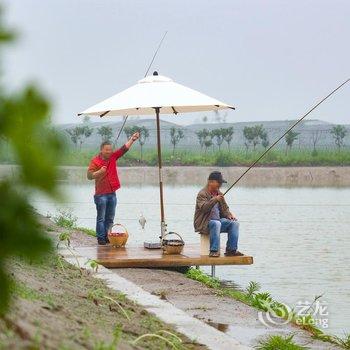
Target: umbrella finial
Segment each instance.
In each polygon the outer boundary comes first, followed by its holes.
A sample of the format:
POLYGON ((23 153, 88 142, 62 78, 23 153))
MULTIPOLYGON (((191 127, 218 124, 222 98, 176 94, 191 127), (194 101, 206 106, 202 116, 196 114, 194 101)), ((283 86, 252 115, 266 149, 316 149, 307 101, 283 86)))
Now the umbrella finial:
POLYGON ((153 74, 153 76, 158 76, 158 72, 156 71, 154 71, 153 74))

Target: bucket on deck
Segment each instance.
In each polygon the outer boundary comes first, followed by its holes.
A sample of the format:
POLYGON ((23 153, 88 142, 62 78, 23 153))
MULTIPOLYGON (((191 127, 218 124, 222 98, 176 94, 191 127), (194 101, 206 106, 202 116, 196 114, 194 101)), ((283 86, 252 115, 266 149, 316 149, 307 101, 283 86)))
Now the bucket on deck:
POLYGON ((181 254, 182 251, 185 243, 181 236, 177 233, 175 232, 169 232, 163 236, 162 243, 163 254, 169 254, 167 255, 176 254, 181 254), (176 235, 181 239, 165 239, 164 237, 168 236, 169 235, 176 235))
POLYGON ((127 229, 121 224, 117 223, 117 224, 112 225, 108 231, 108 238, 111 244, 116 247, 124 247, 127 242, 129 235, 127 229))

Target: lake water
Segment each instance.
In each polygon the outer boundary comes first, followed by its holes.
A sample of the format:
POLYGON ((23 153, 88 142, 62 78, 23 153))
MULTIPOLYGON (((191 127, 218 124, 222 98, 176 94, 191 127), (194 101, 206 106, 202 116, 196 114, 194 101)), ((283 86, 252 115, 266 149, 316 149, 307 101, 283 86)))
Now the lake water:
MULTIPOLYGON (((324 294, 322 299, 327 307, 329 327, 327 331, 341 335, 350 329, 350 188, 257 188, 237 187, 228 194, 226 198, 232 210, 240 220, 240 235, 239 248, 242 252, 254 256, 254 266, 220 266, 216 268, 216 273, 219 278, 234 281, 243 288, 252 280, 260 283, 263 291, 269 291, 273 297, 294 307, 299 302, 311 302, 316 295, 324 294)), ((115 222, 123 223, 130 233, 129 244, 140 244, 147 239, 156 241, 159 234, 159 193, 157 187, 144 185, 139 187, 135 186, 125 186, 117 192, 118 204, 115 222), (144 232, 137 221, 141 213, 145 216, 147 222, 144 232)), ((200 186, 165 186, 165 211, 169 230, 179 232, 186 242, 199 242, 199 236, 193 232, 193 215, 195 198, 200 186)), ((42 197, 35 197, 34 205, 41 214, 55 214, 58 208, 71 209, 78 218, 79 226, 95 228, 95 209, 93 201, 93 183, 83 184, 65 184, 61 186, 66 196, 66 203, 55 204, 42 197)), ((225 244, 225 233, 221 244, 225 244)))

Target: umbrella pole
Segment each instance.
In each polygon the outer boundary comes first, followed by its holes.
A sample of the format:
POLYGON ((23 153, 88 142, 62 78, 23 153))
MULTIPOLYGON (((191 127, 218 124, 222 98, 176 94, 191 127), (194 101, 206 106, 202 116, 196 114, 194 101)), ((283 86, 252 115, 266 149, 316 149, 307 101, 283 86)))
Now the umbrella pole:
POLYGON ((161 222, 161 234, 160 238, 162 239, 166 232, 166 227, 164 209, 163 187, 162 166, 161 146, 160 129, 160 116, 159 118, 160 111, 160 107, 155 107, 156 114, 157 134, 157 146, 158 160, 159 180, 160 200, 161 222))

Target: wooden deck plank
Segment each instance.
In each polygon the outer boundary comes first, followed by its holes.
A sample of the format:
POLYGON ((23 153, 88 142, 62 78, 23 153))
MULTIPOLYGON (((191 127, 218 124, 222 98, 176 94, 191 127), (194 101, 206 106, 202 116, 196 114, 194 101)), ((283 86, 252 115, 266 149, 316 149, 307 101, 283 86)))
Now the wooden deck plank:
POLYGON ((186 244, 182 253, 178 255, 163 255, 161 249, 147 249, 142 246, 129 246, 122 248, 116 248, 109 245, 105 246, 80 247, 76 248, 79 253, 91 259, 95 260, 102 265, 106 267, 164 267, 204 265, 248 265, 253 264, 253 257, 245 255, 244 256, 228 257, 224 256, 223 250, 220 257, 216 258, 210 257, 207 255, 200 255, 200 249, 199 245, 193 244, 186 244))

